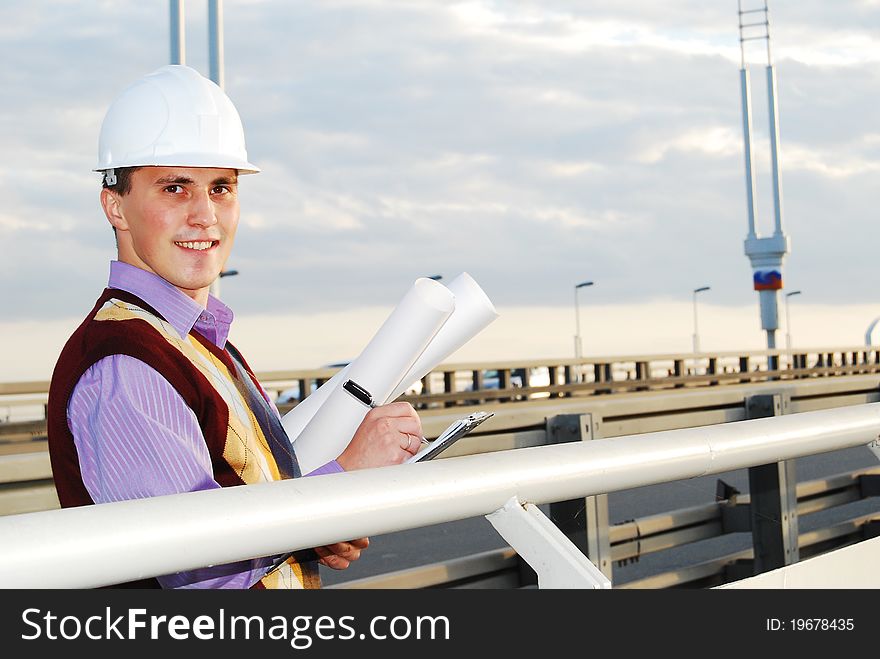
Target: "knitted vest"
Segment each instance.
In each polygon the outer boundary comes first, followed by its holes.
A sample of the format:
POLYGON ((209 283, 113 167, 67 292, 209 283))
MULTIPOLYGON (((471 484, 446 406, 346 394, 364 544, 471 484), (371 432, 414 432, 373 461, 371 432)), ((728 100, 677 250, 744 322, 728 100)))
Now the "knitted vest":
MULTIPOLYGON (((94 504, 83 482, 76 449, 67 421, 67 406, 76 383, 88 368, 104 357, 119 354, 139 359, 156 370, 174 387, 198 419, 212 463, 215 480, 224 487, 294 478, 301 475, 290 443, 275 413, 263 397, 253 373, 232 345, 227 343, 227 350, 222 350, 193 330, 184 339, 152 308, 133 294, 113 289, 105 289, 92 311, 69 339, 62 351, 52 376, 48 400, 48 441, 54 481, 62 508, 94 504)), ((316 560, 297 560, 305 554, 298 554, 254 584, 255 588, 319 588, 320 582, 316 560)), ((122 585, 153 588, 159 584, 154 579, 122 585)))

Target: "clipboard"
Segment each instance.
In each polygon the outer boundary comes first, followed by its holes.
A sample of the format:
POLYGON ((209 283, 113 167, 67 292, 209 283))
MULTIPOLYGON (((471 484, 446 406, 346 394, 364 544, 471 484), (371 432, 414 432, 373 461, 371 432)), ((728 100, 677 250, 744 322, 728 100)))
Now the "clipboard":
POLYGON ((487 412, 480 411, 471 414, 452 423, 434 440, 403 463, 416 463, 433 459, 443 451, 486 420, 494 416, 494 412, 487 412))

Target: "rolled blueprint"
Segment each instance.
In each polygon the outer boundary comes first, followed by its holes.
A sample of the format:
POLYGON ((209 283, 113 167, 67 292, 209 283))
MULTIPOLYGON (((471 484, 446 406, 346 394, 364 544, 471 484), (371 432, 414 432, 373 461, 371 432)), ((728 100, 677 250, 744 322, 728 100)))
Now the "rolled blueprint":
POLYGON ((340 387, 352 365, 348 364, 336 373, 328 380, 289 411, 282 418, 282 424, 291 442, 295 440, 335 389, 340 387))
MULTIPOLYGON (((352 379, 371 394, 373 400, 380 404, 386 401, 453 312, 455 305, 454 294, 446 287, 430 278, 418 278, 363 351, 349 366, 345 379, 352 379)), ((301 470, 305 474, 338 457, 348 444, 369 408, 336 384, 297 437, 291 436, 301 470)))
POLYGON ((483 290, 468 273, 463 272, 446 286, 453 293, 455 300, 455 310, 413 366, 385 402, 393 400, 403 393, 413 384, 429 373, 439 364, 486 327, 498 317, 496 309, 483 290))

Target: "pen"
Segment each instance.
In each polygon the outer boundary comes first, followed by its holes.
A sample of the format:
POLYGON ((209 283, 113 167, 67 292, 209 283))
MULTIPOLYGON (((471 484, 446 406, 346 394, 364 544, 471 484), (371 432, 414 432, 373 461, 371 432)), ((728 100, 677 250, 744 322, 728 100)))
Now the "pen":
MULTIPOLYGON (((377 407, 377 403, 373 399, 371 394, 363 387, 353 380, 349 379, 344 382, 342 386, 346 391, 363 404, 371 408, 377 407)), ((429 442, 425 437, 421 437, 420 442, 422 444, 428 444, 429 442)))
POLYGON ((342 385, 344 389, 361 402, 369 407, 374 408, 377 406, 369 392, 364 388, 353 380, 349 379, 342 385))

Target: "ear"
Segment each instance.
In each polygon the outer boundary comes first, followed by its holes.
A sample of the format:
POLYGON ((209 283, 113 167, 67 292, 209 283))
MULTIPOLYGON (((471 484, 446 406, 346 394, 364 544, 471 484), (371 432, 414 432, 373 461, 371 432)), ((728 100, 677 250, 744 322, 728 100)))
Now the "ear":
POLYGON ((103 187, 100 196, 100 201, 106 217, 111 225, 118 230, 128 230, 128 226, 124 214, 122 207, 122 201, 120 195, 116 192, 103 187))

